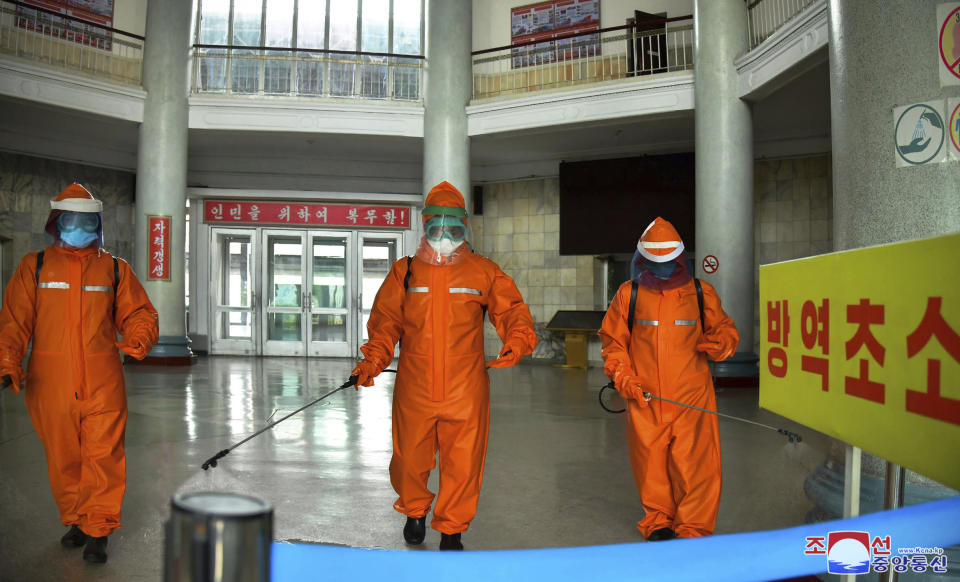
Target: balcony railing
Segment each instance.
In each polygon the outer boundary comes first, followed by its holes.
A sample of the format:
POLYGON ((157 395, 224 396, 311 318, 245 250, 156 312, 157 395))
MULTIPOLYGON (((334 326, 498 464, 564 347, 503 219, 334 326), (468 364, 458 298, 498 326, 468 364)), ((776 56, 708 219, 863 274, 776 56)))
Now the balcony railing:
POLYGON ((338 97, 389 100, 416 101, 421 98, 421 79, 423 56, 313 49, 298 49, 194 44, 193 94, 206 94, 313 97, 338 97))
POLYGON ((473 52, 473 99, 523 94, 528 92, 693 69, 693 21, 690 15, 602 29, 588 32, 561 36, 545 41, 536 41, 482 50, 473 52))
POLYGON ((750 40, 750 50, 754 49, 791 19, 800 13, 808 6, 812 4, 817 0, 754 0, 748 6, 748 28, 750 40))
POLYGON ((56 68, 89 74, 104 79, 135 85, 141 84, 144 37, 13 0, 2 0, 0 4, 0 54, 6 54, 43 63, 56 68))

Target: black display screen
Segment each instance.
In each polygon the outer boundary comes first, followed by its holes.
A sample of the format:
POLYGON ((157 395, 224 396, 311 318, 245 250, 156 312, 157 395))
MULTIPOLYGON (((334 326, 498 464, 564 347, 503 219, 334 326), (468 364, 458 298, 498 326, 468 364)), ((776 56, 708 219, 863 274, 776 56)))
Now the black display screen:
POLYGON ((585 255, 632 254, 644 228, 658 216, 670 221, 677 229, 689 252, 693 247, 695 232, 695 161, 693 152, 655 156, 563 163, 559 166, 560 238, 560 255, 585 255))

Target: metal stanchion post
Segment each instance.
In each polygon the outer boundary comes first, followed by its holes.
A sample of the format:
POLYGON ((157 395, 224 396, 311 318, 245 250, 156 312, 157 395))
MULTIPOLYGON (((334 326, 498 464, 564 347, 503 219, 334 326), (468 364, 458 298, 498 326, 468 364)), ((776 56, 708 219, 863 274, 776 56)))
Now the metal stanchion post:
POLYGON ((270 505, 254 497, 226 492, 196 492, 174 495, 171 501, 171 515, 165 526, 164 582, 268 582, 270 578, 270 564, 273 524, 273 511, 270 505))
MULTIPOLYGON (((895 509, 903 506, 905 479, 905 470, 903 467, 893 463, 887 462, 886 467, 885 492, 884 505, 884 509, 895 509)), ((883 582, 897 582, 898 576, 892 566, 879 578, 883 582)))

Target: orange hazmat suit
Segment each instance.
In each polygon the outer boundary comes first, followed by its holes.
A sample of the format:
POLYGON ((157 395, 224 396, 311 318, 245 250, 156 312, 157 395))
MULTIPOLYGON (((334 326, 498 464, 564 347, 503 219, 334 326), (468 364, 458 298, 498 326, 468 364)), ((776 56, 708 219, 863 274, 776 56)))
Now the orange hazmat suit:
POLYGON ((709 283, 701 282, 703 293, 703 325, 701 329, 696 287, 687 267, 681 239, 670 223, 658 217, 647 229, 639 243, 634 262, 641 267, 633 279, 638 281, 632 333, 627 324, 633 281, 622 284, 607 311, 600 332, 604 370, 627 401, 627 424, 630 459, 645 515, 637 526, 644 537, 661 528, 671 528, 679 538, 711 535, 715 527, 721 489, 721 449, 716 416, 654 399, 647 401, 644 393, 715 411, 716 402, 707 356, 717 361, 733 356, 740 338, 733 321, 723 310, 717 293, 709 283), (661 279, 652 274, 671 261, 675 266, 667 265, 668 278, 661 279))
MULTIPOLYGON (((124 437, 127 412, 125 385, 118 348, 142 358, 158 338, 157 313, 129 265, 100 249, 99 243, 83 248, 74 248, 58 242, 45 248, 38 280, 36 252, 25 255, 8 285, 0 317, 0 375, 12 376, 14 393, 24 386, 26 405, 36 431, 45 447, 50 485, 64 525, 76 525, 89 536, 103 537, 119 527, 126 479, 124 437), (20 365, 32 338, 32 344, 26 381, 20 365), (118 330, 124 339, 119 345, 116 336, 118 330)), ((47 231, 56 234, 56 217, 64 212, 99 212, 102 205, 81 186, 73 183, 54 201, 47 231)), ((102 242, 102 225, 97 239, 102 242)))
MULTIPOLYGON (((424 238, 415 257, 397 260, 376 296, 368 324, 369 340, 361 349, 364 358, 354 371, 363 386, 392 362, 395 344, 400 341, 400 355, 393 402, 393 455, 390 467, 391 482, 399 497, 393 507, 409 517, 424 517, 429 511, 435 495, 426 488, 439 449, 440 481, 431 528, 446 534, 456 534, 466 530, 475 515, 481 485, 489 425, 489 380, 485 363, 483 339, 484 314, 488 315, 504 345, 499 358, 489 363, 493 367, 512 365, 533 351, 537 343, 533 319, 514 282, 493 261, 473 252, 464 241, 448 256, 438 255, 424 238)), ((462 194, 445 181, 431 190, 425 202, 424 218, 447 213, 446 206, 465 222, 466 214, 462 194)))

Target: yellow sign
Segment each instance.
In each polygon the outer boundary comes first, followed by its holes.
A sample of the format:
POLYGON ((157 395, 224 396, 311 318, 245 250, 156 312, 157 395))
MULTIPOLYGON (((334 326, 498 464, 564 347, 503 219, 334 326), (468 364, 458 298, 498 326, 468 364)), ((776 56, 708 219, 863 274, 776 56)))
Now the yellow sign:
POLYGON ((960 267, 960 233, 952 235, 841 252, 760 266, 760 406, 960 490, 960 267))

